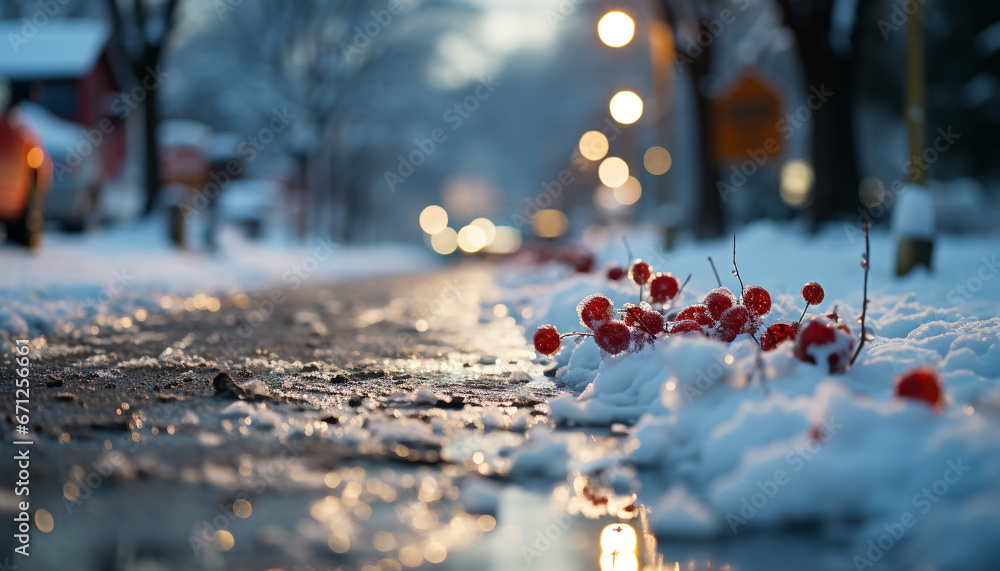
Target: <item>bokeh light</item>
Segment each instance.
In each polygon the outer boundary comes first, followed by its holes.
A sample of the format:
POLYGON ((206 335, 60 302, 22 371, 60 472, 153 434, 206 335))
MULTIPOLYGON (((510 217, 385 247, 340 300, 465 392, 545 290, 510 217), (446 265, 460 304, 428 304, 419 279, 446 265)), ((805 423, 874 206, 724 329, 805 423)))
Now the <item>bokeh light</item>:
POLYGON ((435 234, 431 238, 431 246, 433 250, 439 254, 446 255, 453 253, 458 247, 458 243, 457 232, 453 229, 449 227, 435 234))
POLYGON ((496 227, 492 221, 486 218, 477 218, 470 223, 470 225, 481 229, 485 235, 485 243, 483 247, 489 246, 496 238, 496 227))
POLYGON ((781 171, 780 195, 784 202, 793 208, 802 208, 809 205, 812 187, 814 180, 814 172, 809 162, 799 159, 793 159, 784 164, 781 171))
POLYGON ((603 158, 609 150, 609 142, 605 135, 597 131, 587 131, 581 138, 578 145, 581 154, 586 158, 593 161, 597 161, 603 158))
POLYGON ((647 171, 654 175, 662 175, 669 171, 672 165, 672 156, 668 150, 659 146, 653 146, 647 150, 644 156, 644 165, 647 171))
POLYGON ((558 210, 552 209, 545 209, 538 212, 531 222, 531 226, 536 235, 543 238, 555 238, 564 234, 568 227, 568 220, 564 213, 558 210))
POLYGON ((641 117, 643 109, 643 104, 641 98, 635 93, 631 91, 620 91, 611 99, 609 107, 612 117, 618 122, 622 124, 631 124, 637 121, 641 117))
POLYGON ((504 254, 514 253, 519 250, 522 244, 522 239, 521 232, 516 228, 512 226, 497 226, 495 239, 484 250, 489 253, 504 254))
POLYGON ((638 201, 641 196, 641 184, 635 177, 629 176, 624 184, 618 187, 613 189, 613 193, 615 200, 621 204, 626 206, 634 204, 638 201))
POLYGON ((486 246, 487 240, 486 233, 480 228, 476 226, 468 225, 459 230, 457 236, 457 242, 459 249, 466 253, 473 253, 477 252, 486 246))
POLYGON ((617 552, 621 553, 634 552, 637 546, 637 536, 635 531, 630 525, 621 523, 607 525, 602 531, 600 537, 600 542, 601 550, 606 553, 617 552))
POLYGON ((616 157, 607 157, 600 165, 598 171, 598 175, 601 182, 606 186, 613 188, 619 187, 625 183, 629 176, 629 169, 627 164, 623 159, 616 157))
POLYGON ((38 147, 32 147, 27 154, 26 160, 29 167, 35 169, 39 168, 44 163, 44 151, 38 147))
POLYGON ((216 533, 216 537, 219 549, 223 551, 231 550, 234 546, 235 542, 234 536, 229 531, 223 530, 218 530, 216 533))
POLYGON ((635 24, 631 17, 620 11, 611 11, 604 15, 598 22, 598 33, 599 37, 603 43, 610 47, 621 47, 626 45, 630 42, 634 35, 635 29, 635 24))
POLYGON ((419 221, 421 229, 428 234, 434 235, 440 232, 446 228, 448 224, 448 215, 443 207, 436 205, 430 205, 423 209, 419 216, 419 221))
POLYGON ((35 513, 35 522, 38 529, 45 533, 51 532, 54 528, 54 518, 48 510, 44 509, 38 509, 35 513))
POLYGON ((635 553, 627 552, 606 552, 601 555, 599 562, 601 571, 636 571, 639 569, 638 560, 635 553))
POLYGON ((885 190, 884 186, 880 180, 874 177, 866 177, 860 182, 859 189, 859 197, 863 205, 869 208, 873 208, 879 205, 883 202, 885 195, 885 190))
POLYGON ((614 210, 619 208, 623 205, 615 198, 615 190, 605 185, 600 185, 595 189, 594 196, 594 202, 597 207, 607 210, 614 210))

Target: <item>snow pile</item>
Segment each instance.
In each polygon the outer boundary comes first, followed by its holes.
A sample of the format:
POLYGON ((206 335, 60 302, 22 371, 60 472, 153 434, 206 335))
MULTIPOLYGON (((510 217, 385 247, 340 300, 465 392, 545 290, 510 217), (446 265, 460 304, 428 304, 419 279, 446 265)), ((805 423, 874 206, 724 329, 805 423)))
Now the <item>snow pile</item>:
POLYGON ((201 293, 209 295, 230 295, 273 287, 293 289, 306 285, 419 271, 436 264, 434 255, 420 246, 389 245, 357 247, 341 245, 320 237, 302 245, 245 242, 235 235, 226 235, 221 254, 207 255, 174 249, 169 243, 163 221, 155 220, 121 225, 84 236, 51 234, 39 252, 31 253, 15 248, 0 246, 0 339, 58 332, 67 334, 84 325, 86 334, 98 317, 134 316, 137 310, 155 311, 164 295, 185 296, 201 293))
MULTIPOLYGON (((578 345, 567 339, 555 362, 557 384, 571 392, 550 402, 551 416, 558 424, 610 427, 616 422, 631 425, 624 447, 642 485, 638 501, 652 507, 652 526, 659 534, 706 536, 738 534, 748 529, 811 522, 832 530, 841 522, 863 522, 854 552, 871 562, 882 556, 867 541, 904 528, 906 554, 948 564, 983 561, 996 544, 983 533, 955 533, 974 521, 977 529, 999 529, 1000 521, 1000 289, 989 282, 996 273, 994 244, 982 239, 938 237, 935 274, 918 272, 901 279, 891 277, 892 236, 877 233, 872 239, 873 265, 867 323, 871 335, 856 365, 840 376, 794 357, 792 342, 764 354, 750 338, 727 344, 701 337, 677 336, 661 340, 639 352, 605 357, 590 339, 578 345), (923 402, 896 398, 893 383, 903 372, 926 365, 939 372, 947 404, 939 413, 923 402), (938 534, 951 538, 956 544, 942 546, 938 534)), ((744 281, 769 289, 775 306, 765 323, 798 318, 803 303, 797 291, 805 281, 818 280, 829 293, 826 302, 811 311, 826 313, 836 306, 857 337, 862 279, 859 257, 864 245, 849 229, 831 228, 816 237, 799 236, 791 228, 759 223, 740 232, 740 266, 744 281)), ((504 301, 523 317, 527 337, 539 323, 554 323, 560 331, 580 330, 574 310, 580 299, 593 292, 605 293, 618 305, 633 300, 638 288, 630 283, 609 284, 603 274, 572 276, 546 288, 532 271, 508 276, 504 301)), ((684 247, 654 266, 654 270, 696 274, 681 305, 694 303, 715 284, 704 256, 726 261, 731 241, 684 247)), ((559 459, 558 438, 549 436, 544 453, 559 459)), ((622 257, 615 247, 603 252, 605 261, 622 257)))

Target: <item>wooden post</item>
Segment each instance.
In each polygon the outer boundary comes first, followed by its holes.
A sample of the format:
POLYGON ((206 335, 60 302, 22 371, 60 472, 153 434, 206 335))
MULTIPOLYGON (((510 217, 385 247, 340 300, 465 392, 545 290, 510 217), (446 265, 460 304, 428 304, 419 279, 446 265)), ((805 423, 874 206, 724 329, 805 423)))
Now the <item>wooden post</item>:
MULTIPOLYGON (((933 202, 926 188, 926 166, 919 158, 926 149, 925 61, 923 35, 923 4, 917 1, 916 8, 909 18, 907 32, 905 115, 908 128, 909 158, 912 165, 924 165, 924 168, 909 168, 909 184, 900 197, 894 222, 895 229, 912 225, 907 219, 916 216, 933 221, 933 202)), ((897 237, 896 276, 907 275, 915 266, 922 265, 930 269, 933 249, 933 222, 920 236, 908 231, 899 231, 897 237)))

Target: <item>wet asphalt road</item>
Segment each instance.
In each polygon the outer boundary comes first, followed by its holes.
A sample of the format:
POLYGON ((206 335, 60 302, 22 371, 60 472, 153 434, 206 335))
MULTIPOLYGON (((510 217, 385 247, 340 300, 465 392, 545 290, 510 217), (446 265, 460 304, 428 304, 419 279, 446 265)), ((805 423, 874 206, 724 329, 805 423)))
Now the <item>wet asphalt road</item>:
MULTIPOLYGON (((19 569, 308 569, 399 568, 433 564, 459 569, 489 561, 509 570, 526 564, 519 552, 507 548, 511 540, 532 543, 517 518, 552 520, 546 501, 547 488, 514 494, 502 509, 494 498, 510 462, 507 452, 521 443, 530 427, 548 422, 544 400, 559 392, 546 378, 514 320, 483 300, 493 286, 489 267, 468 266, 443 273, 337 285, 261 291, 251 296, 171 298, 125 328, 115 315, 85 334, 36 338, 31 343, 31 512, 35 515, 29 559, 11 555, 19 569), (506 528, 496 528, 499 509, 513 511, 506 528)), ((14 391, 13 351, 6 351, 0 385, 6 394, 14 391)), ((0 503, 5 518, 18 513, 17 499, 7 487, 0 503)), ((0 469, 6 482, 14 482, 17 470, 7 461, 0 469)), ((8 429, 4 457, 14 454, 8 429)), ((580 547, 595 538, 582 535, 575 539, 580 547)))

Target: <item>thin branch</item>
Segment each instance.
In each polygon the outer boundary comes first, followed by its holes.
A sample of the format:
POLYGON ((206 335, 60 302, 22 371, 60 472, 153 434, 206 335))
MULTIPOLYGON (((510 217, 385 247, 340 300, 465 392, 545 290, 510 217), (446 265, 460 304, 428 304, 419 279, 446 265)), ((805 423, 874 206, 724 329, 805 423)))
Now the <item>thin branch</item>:
POLYGON ((689 273, 689 274, 678 290, 677 294, 675 296, 675 300, 680 295, 686 285, 688 284, 692 277, 692 274, 689 273))
POLYGON ((807 302, 799 319, 798 322, 801 323, 805 316, 807 311, 810 306, 811 305, 807 302))
POLYGON ((734 270, 733 272, 734 276, 738 278, 740 285, 740 299, 742 299, 744 289, 745 289, 741 278, 738 269, 736 261, 736 235, 734 232, 733 241, 733 260, 734 270))
POLYGON ((720 278, 713 261, 710 255, 707 259, 711 266, 719 287, 722 287, 721 279, 720 278))
POLYGON ((864 270, 863 305, 861 319, 861 337, 857 349, 850 362, 851 367, 855 363, 866 341, 866 315, 868 299, 867 297, 868 279, 870 264, 870 245, 869 230, 871 225, 867 206, 864 207, 865 219, 863 229, 865 240, 865 253, 862 261, 864 270))
POLYGON ((626 237, 622 235, 622 240, 626 249, 627 254, 628 258, 627 265, 630 265, 634 259, 632 253, 632 251, 626 237))

